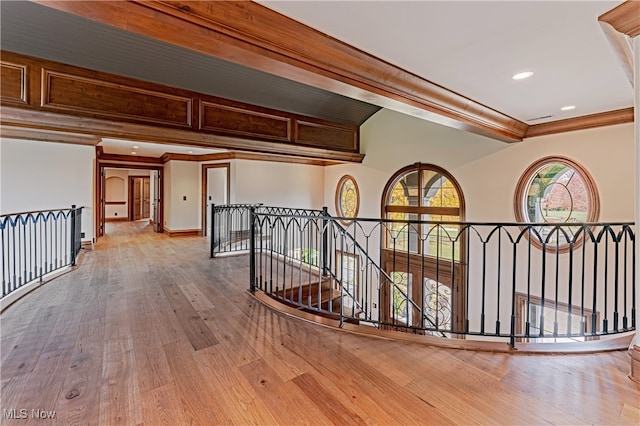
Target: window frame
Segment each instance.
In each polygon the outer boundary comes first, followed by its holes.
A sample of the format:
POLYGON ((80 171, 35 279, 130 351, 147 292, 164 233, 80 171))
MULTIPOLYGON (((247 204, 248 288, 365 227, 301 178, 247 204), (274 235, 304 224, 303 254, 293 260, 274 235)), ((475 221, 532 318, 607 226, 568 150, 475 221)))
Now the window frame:
MULTIPOLYGON (((387 214, 396 212, 410 214, 414 214, 418 216, 418 221, 422 221, 422 215, 458 216, 460 222, 464 222, 465 212, 465 202, 463 192, 457 180, 447 171, 439 166, 427 163, 416 163, 400 169, 389 179, 383 191, 381 203, 381 217, 387 220, 387 214), (440 207, 422 206, 424 196, 418 197, 418 206, 393 206, 388 204, 389 198, 392 190, 404 176, 414 172, 418 172, 418 187, 421 192, 423 188, 423 171, 432 171, 439 174, 447 179, 453 186, 457 194, 459 203, 459 207, 440 207)), ((407 253, 422 254, 422 245, 418 244, 417 252, 412 252, 407 249, 407 253)), ((388 234, 383 243, 383 249, 389 249, 388 234)), ((418 225, 417 231, 417 235, 422 235, 422 225, 418 225)))
MULTIPOLYGON (((526 199, 530 185, 537 174, 544 168, 553 164, 561 164, 574 170, 585 183, 589 206, 587 220, 583 223, 595 223, 599 220, 600 208, 600 202, 599 195, 595 181, 591 175, 584 166, 569 157, 559 156, 548 156, 540 159, 531 164, 522 174, 516 186, 514 197, 514 213, 516 222, 524 224, 536 223, 530 222, 525 211, 526 199)), ((571 247, 571 243, 566 243, 559 244, 545 244, 545 251, 552 253, 565 253, 569 251, 571 247)), ((538 240, 538 238, 530 238, 531 244, 542 251, 543 246, 538 240)), ((582 244, 584 237, 573 244, 573 250, 579 248, 582 244)))
MULTIPOLYGON (((459 222, 465 222, 465 198, 460 184, 448 171, 436 165, 425 163, 416 163, 400 169, 390 177, 382 193, 381 202, 381 217, 386 221, 388 213, 400 212, 418 215, 420 221, 424 215, 457 216, 459 222), (394 206, 388 205, 394 187, 407 175, 414 172, 418 172, 418 186, 422 192, 424 184, 423 179, 425 171, 435 172, 449 181, 457 193, 459 207, 441 207, 423 206, 424 196, 420 194, 418 206, 394 206)), ((408 296, 419 306, 423 305, 425 278, 436 280, 441 285, 447 286, 452 291, 452 314, 450 326, 452 332, 464 330, 466 318, 466 288, 463 281, 466 273, 466 243, 464 237, 460 242, 460 259, 437 258, 429 254, 423 254, 422 244, 418 244, 418 251, 412 251, 409 244, 406 250, 390 247, 389 233, 385 232, 381 242, 381 264, 387 273, 406 273, 415 278, 420 277, 421 285, 417 285, 412 281, 408 296)), ((395 317, 392 283, 387 283, 382 290, 381 303, 381 318, 391 326, 414 327, 423 321, 412 307, 413 313, 406 320, 410 324, 404 324, 395 317)), ((417 224, 418 235, 422 235, 422 224, 417 224)))
POLYGON ((339 217, 348 217, 352 220, 342 220, 340 221, 344 226, 349 225, 353 219, 357 218, 359 212, 360 202, 360 193, 358 185, 356 180, 353 176, 346 174, 340 178, 336 187, 335 198, 335 204, 336 212, 339 217), (342 190, 345 183, 349 180, 354 184, 356 198, 355 203, 356 203, 353 215, 353 217, 345 215, 343 210, 341 201, 342 197, 342 190))

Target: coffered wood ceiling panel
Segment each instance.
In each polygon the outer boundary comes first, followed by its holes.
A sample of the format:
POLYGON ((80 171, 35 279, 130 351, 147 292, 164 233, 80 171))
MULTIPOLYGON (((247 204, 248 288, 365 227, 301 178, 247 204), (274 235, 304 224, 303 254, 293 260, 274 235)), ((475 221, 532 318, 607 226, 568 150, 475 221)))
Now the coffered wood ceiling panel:
POLYGON ((159 1, 149 2, 72 2, 35 0, 31 3, 2 1, 2 49, 250 103, 349 124, 361 124, 382 106, 449 126, 510 142, 518 141, 529 135, 589 127, 596 123, 610 124, 628 120, 633 96, 624 73, 597 22, 598 15, 616 6, 620 1, 573 2, 399 2, 317 2, 261 2, 273 10, 252 2, 159 1), (534 79, 516 86, 509 76, 527 67, 536 72, 534 79), (576 103, 576 110, 559 113, 559 106, 576 103))
POLYGON ((373 105, 220 59, 96 22, 27 1, 2 1, 0 5, 1 18, 0 39, 2 49, 90 69, 107 72, 261 106, 347 124, 360 125, 381 108, 373 105))

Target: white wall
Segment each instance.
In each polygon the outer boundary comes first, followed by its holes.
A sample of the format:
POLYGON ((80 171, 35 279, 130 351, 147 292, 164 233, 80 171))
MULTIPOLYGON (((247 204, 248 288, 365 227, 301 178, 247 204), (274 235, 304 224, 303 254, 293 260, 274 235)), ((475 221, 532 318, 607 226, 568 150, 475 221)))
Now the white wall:
POLYGON ((164 168, 165 173, 164 182, 164 207, 165 211, 164 222, 165 227, 170 231, 200 229, 201 215, 200 207, 201 203, 201 185, 200 166, 198 162, 180 161, 169 161, 164 168))
POLYGON ((93 202, 95 147, 89 146, 11 139, 0 139, 1 160, 0 165, 0 214, 37 210, 67 208, 74 204, 78 206, 84 206, 82 228, 86 239, 92 239, 94 235, 94 215, 93 202))
POLYGON ((105 205, 105 218, 128 218, 128 170, 122 169, 105 169, 105 198, 106 202, 123 201, 126 203, 114 205, 110 204, 105 205))
POLYGON ((315 209, 323 208, 324 198, 323 192, 324 184, 324 168, 320 166, 243 160, 234 160, 231 165, 232 183, 232 203, 261 203, 272 206, 293 207, 315 209))
POLYGON ((357 181, 361 196, 360 217, 380 217, 382 191, 390 176, 402 167, 418 162, 435 164, 449 171, 460 184, 466 201, 466 221, 515 221, 513 201, 516 184, 521 175, 530 164, 544 156, 559 155, 570 157, 583 165, 595 180, 601 200, 600 221, 634 221, 634 197, 633 180, 634 172, 633 123, 528 139, 520 143, 509 144, 452 129, 388 110, 382 109, 361 126, 361 149, 366 155, 362 164, 350 164, 327 167, 325 171, 325 203, 335 214, 334 201, 337 182, 345 174, 351 174, 357 181))

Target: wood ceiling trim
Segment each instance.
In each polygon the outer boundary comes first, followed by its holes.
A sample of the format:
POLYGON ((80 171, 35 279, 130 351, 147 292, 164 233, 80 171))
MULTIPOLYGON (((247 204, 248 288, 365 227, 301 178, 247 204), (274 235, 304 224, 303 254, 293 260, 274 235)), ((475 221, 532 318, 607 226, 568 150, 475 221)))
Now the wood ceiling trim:
POLYGON ((14 127, 10 126, 0 126, 0 137, 5 138, 52 142, 66 143, 93 146, 97 145, 101 140, 100 138, 94 135, 87 134, 71 133, 51 131, 43 129, 14 127))
POLYGON ((640 2, 636 1, 627 1, 600 16, 598 20, 604 33, 620 62, 632 86, 634 85, 634 74, 632 38, 640 35, 640 2))
POLYGON ((609 24, 618 31, 632 38, 640 35, 640 2, 636 0, 628 0, 600 16, 598 20, 609 24))
POLYGON ((132 162, 138 163, 153 164, 163 164, 162 158, 158 157, 153 157, 133 155, 111 154, 102 152, 98 153, 97 151, 97 157, 102 161, 132 162))
POLYGON ((534 125, 530 126, 525 136, 527 138, 587 129, 626 123, 632 123, 634 120, 634 108, 627 108, 619 110, 589 115, 573 118, 534 125))
POLYGON ((80 2, 32 0, 39 4, 129 31, 316 87, 462 130, 479 134, 507 142, 521 141, 529 125, 524 123, 388 63, 256 3, 243 1, 205 2, 192 1, 116 2, 80 2))
POLYGON ((111 161, 133 163, 160 164, 164 164, 170 161, 186 161, 201 162, 218 161, 234 159, 238 159, 254 161, 279 162, 297 164, 324 166, 343 164, 342 162, 282 155, 263 154, 235 151, 206 154, 188 154, 172 153, 168 152, 159 157, 148 157, 133 155, 125 155, 104 153, 103 146, 96 146, 96 156, 101 161, 111 161))
POLYGON ((600 21, 600 25, 615 54, 623 68, 626 75, 632 86, 634 85, 633 64, 633 53, 632 42, 630 38, 617 30, 607 22, 600 21))
POLYGON ((5 126, 84 134, 89 133, 106 137, 125 139, 136 141, 195 146, 209 148, 218 148, 247 151, 267 154, 288 155, 297 157, 318 159, 331 162, 352 162, 361 163, 364 158, 364 154, 337 151, 291 144, 277 144, 269 142, 208 134, 181 129, 163 128, 147 124, 142 124, 123 122, 87 117, 80 117, 57 113, 0 105, 0 125, 5 126))

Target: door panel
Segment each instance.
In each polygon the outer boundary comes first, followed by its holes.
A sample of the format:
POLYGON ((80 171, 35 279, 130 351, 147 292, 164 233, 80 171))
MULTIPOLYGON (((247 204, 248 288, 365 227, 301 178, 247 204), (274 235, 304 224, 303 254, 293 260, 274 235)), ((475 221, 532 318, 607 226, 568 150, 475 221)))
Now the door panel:
POLYGON ((145 219, 150 218, 151 203, 150 190, 150 178, 144 177, 142 180, 142 207, 141 205, 142 213, 142 218, 145 219))
POLYGON ((153 203, 153 226, 155 232, 161 232, 162 228, 160 225, 160 186, 161 172, 156 170, 152 172, 153 180, 154 180, 152 197, 153 203))
POLYGON ((205 208, 203 220, 205 225, 203 228, 207 236, 211 235, 211 205, 217 205, 228 204, 229 202, 228 196, 229 188, 228 175, 229 177, 229 165, 227 164, 214 166, 205 165, 206 168, 202 172, 206 174, 204 178, 205 188, 205 208))
POLYGON ((142 218, 142 178, 133 178, 133 220, 138 220, 142 218))

